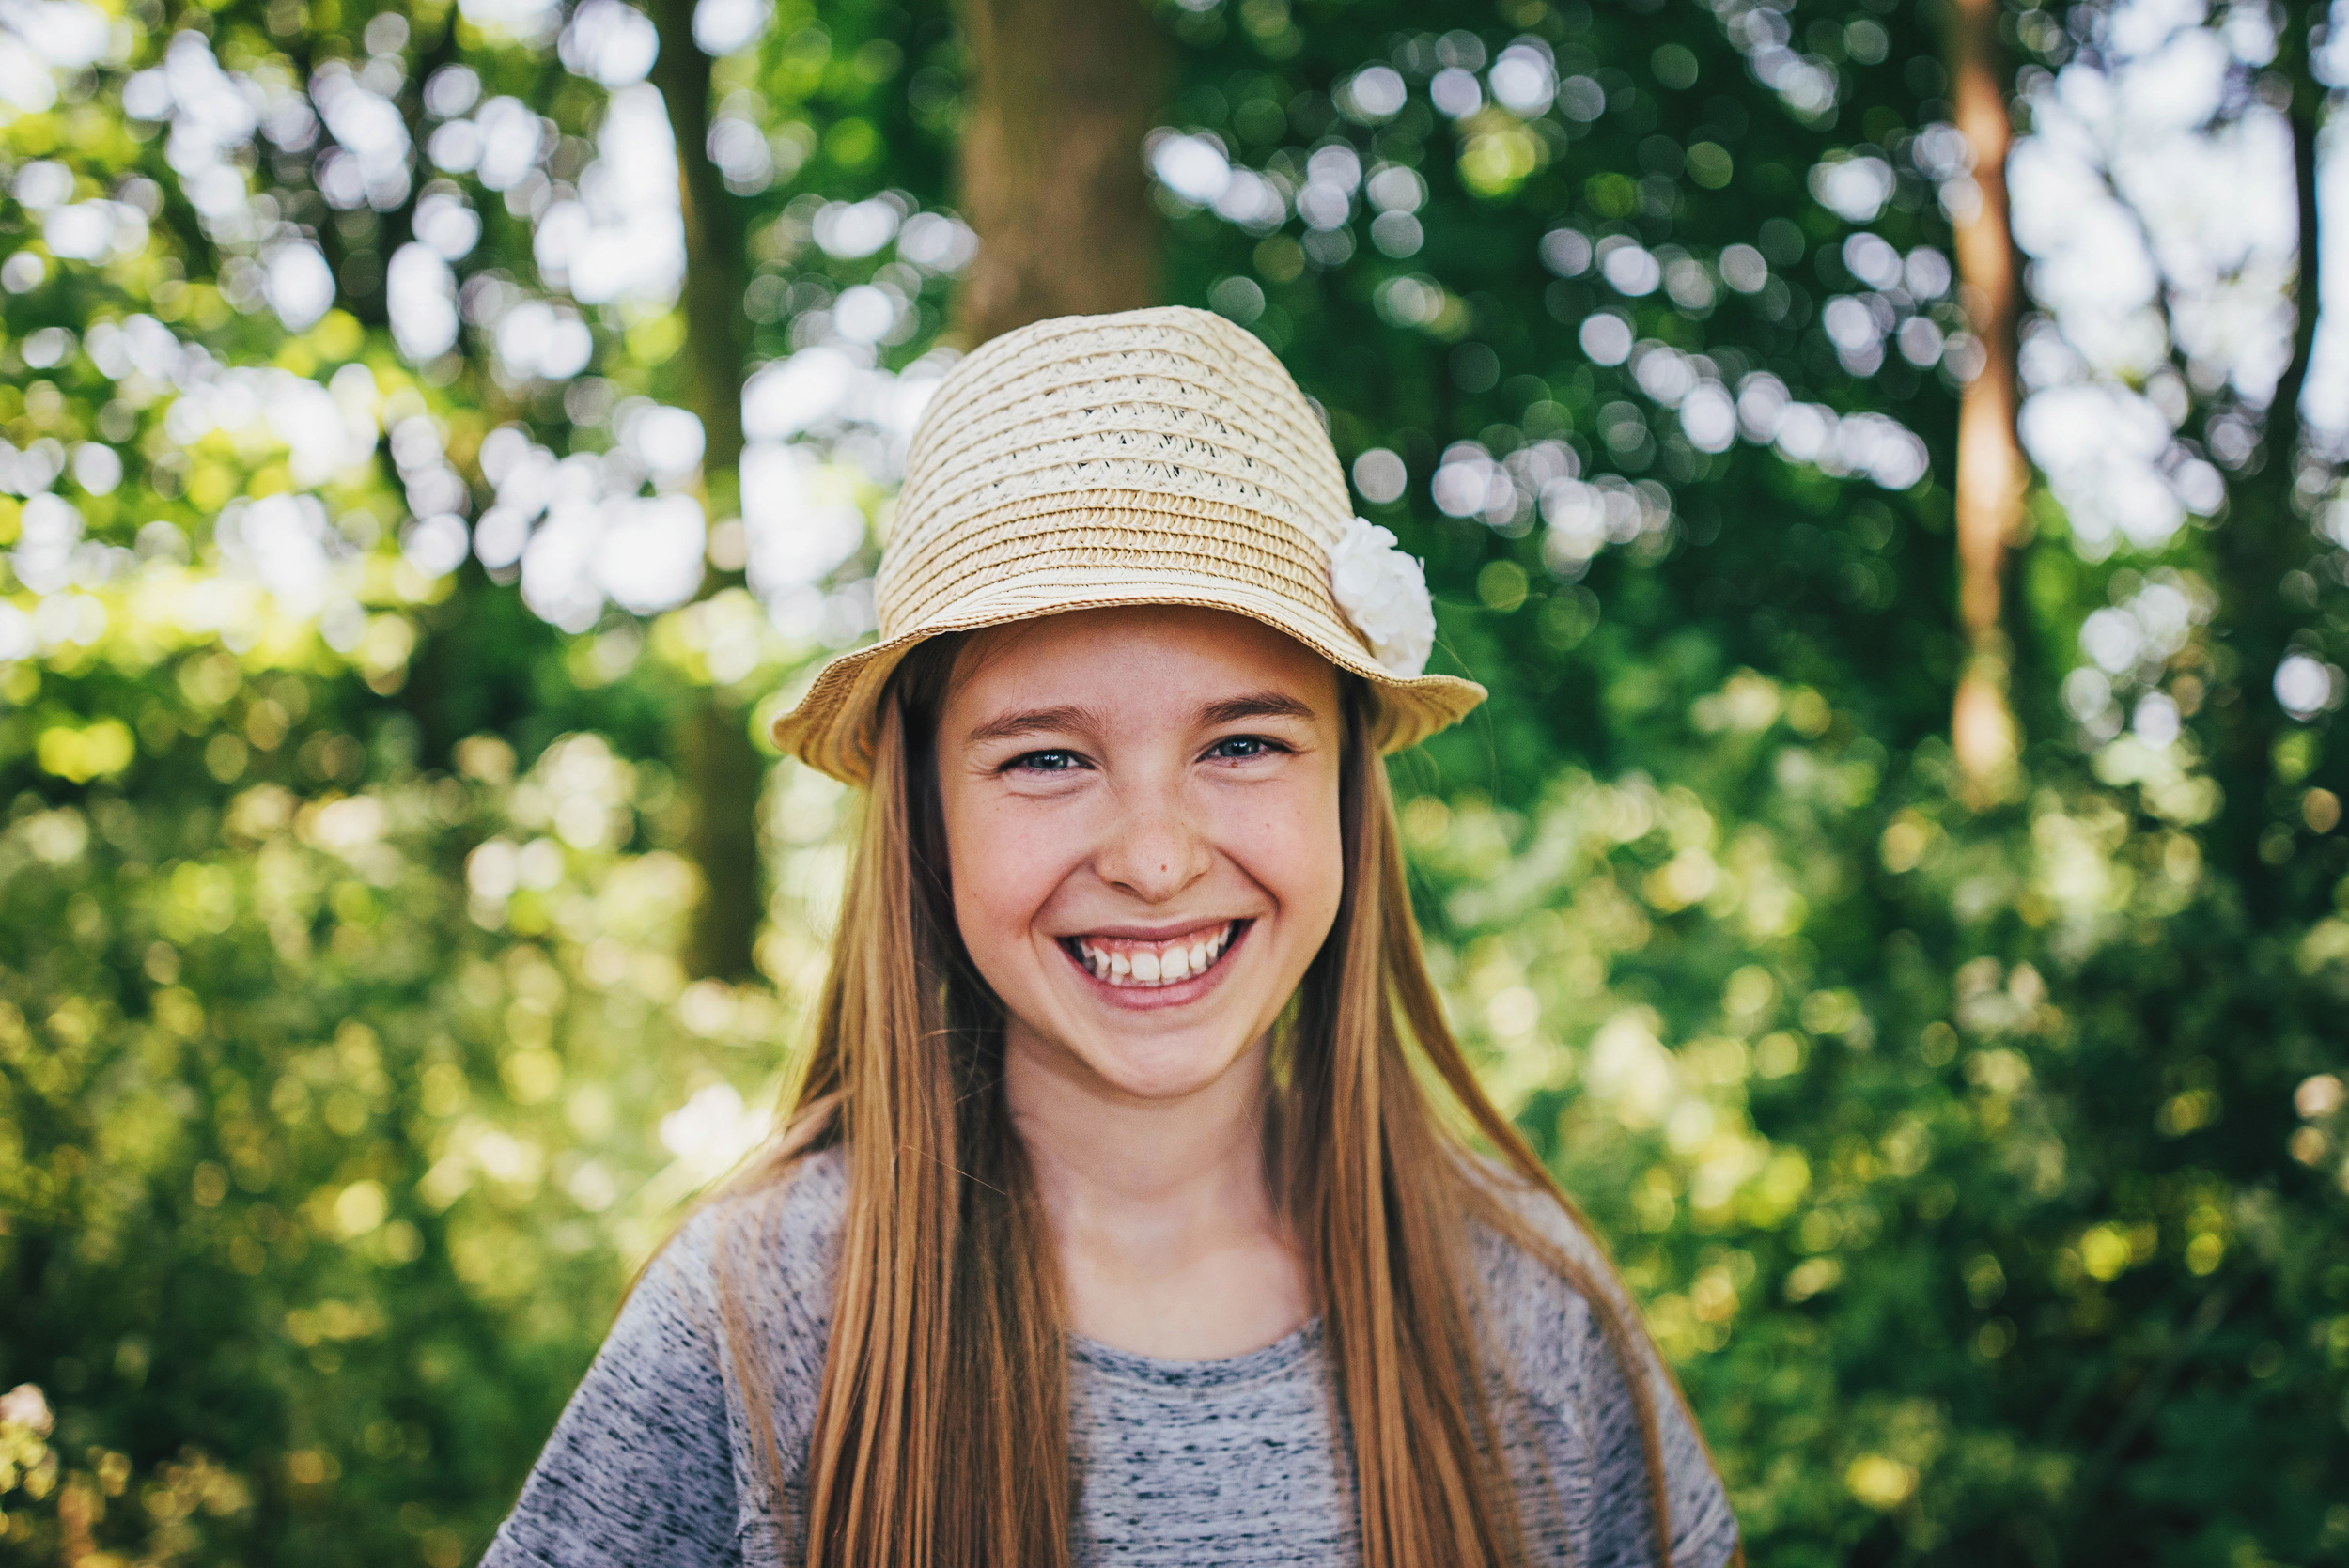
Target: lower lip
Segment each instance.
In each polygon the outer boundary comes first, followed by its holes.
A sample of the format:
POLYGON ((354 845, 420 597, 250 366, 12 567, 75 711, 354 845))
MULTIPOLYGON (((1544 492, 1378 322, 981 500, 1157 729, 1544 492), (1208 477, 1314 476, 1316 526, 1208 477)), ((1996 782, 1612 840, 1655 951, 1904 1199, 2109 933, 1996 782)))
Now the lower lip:
POLYGON ((1204 972, 1178 982, 1155 986, 1114 986, 1094 974, 1066 945, 1055 942, 1075 970, 1100 999, 1112 1005, 1134 1011, 1147 1011, 1180 1006, 1203 997, 1220 982, 1238 948, 1253 928, 1253 919, 1236 923, 1237 928, 1220 955, 1204 972))

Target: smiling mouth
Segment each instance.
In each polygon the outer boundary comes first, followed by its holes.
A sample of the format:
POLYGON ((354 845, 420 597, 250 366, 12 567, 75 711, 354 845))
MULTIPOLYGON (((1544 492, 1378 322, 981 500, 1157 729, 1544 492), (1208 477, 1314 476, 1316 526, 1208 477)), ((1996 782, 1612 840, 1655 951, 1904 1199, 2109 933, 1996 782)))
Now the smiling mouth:
POLYGON ((1205 926, 1163 939, 1151 940, 1088 935, 1061 939, 1061 945, 1079 965, 1105 985, 1120 988, 1154 989, 1195 980, 1218 965, 1252 921, 1237 920, 1205 926))

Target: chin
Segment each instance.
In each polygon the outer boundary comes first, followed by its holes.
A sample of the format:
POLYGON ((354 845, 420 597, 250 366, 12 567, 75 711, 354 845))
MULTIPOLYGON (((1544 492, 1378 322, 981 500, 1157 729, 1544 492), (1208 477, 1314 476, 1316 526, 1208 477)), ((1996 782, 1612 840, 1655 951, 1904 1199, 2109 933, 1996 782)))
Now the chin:
POLYGON ((1250 1053, 1248 1040, 1224 1038, 1205 1041, 1128 1040, 1097 1037, 1070 1046, 1071 1054, 1109 1087, 1138 1099, 1167 1100, 1189 1097, 1219 1083, 1250 1053))

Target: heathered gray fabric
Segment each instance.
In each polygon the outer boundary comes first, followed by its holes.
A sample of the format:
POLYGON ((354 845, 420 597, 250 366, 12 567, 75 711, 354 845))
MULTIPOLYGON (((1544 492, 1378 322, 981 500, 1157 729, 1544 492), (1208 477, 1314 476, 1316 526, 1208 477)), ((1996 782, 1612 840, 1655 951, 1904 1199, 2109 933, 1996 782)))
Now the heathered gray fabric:
MULTIPOLYGON (((776 1567, 798 1561, 801 1472, 820 1380, 846 1173, 838 1154, 814 1157, 779 1194, 719 1206, 695 1217, 648 1270, 564 1415, 484 1562, 484 1568, 776 1567), (739 1366, 717 1300, 721 1273, 744 1301, 754 1342, 739 1366), (757 1407, 786 1477, 783 1498, 770 1494, 757 1407)), ((1333 1406, 1317 1323, 1235 1359, 1175 1363, 1076 1340, 1071 1350, 1071 1450, 1082 1495, 1074 1556, 1079 1564, 1168 1568, 1212 1564, 1339 1568, 1359 1560, 1352 1469, 1332 1435, 1333 1406)), ((1472 1241, 1492 1401, 1532 1564, 1625 1568, 1656 1560, 1647 1480, 1629 1391, 1584 1299, 1532 1260, 1481 1227, 1472 1241)), ((1719 1568, 1734 1549, 1737 1529, 1693 1432, 1651 1366, 1663 1421, 1676 1568, 1719 1568)), ((1592 1253, 1553 1204, 1527 1200, 1523 1212, 1578 1259, 1592 1253)))

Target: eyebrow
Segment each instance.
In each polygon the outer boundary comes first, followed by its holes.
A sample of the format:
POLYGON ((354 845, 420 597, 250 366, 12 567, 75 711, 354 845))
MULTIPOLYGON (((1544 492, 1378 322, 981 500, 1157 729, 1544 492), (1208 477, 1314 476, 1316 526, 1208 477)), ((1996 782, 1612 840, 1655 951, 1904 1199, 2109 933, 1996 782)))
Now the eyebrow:
POLYGON ((1018 738, 1040 733, 1078 731, 1098 727, 1098 717, 1091 710, 1074 705, 1003 715, 973 727, 969 733, 969 741, 978 743, 1018 738))
MULTIPOLYGON (((1076 705, 1003 714, 975 726, 968 733, 969 743, 997 742, 1048 733, 1066 733, 1097 729, 1101 721, 1096 711, 1076 705)), ((1252 719, 1283 718, 1311 722, 1317 716, 1309 705, 1283 693, 1267 690, 1202 705, 1193 721, 1201 727, 1214 727, 1252 719)))
POLYGON ((1315 709, 1303 702, 1282 692, 1268 690, 1204 705, 1197 712, 1197 722, 1203 727, 1212 727, 1252 719, 1268 718, 1286 718, 1308 722, 1317 718, 1315 709))

